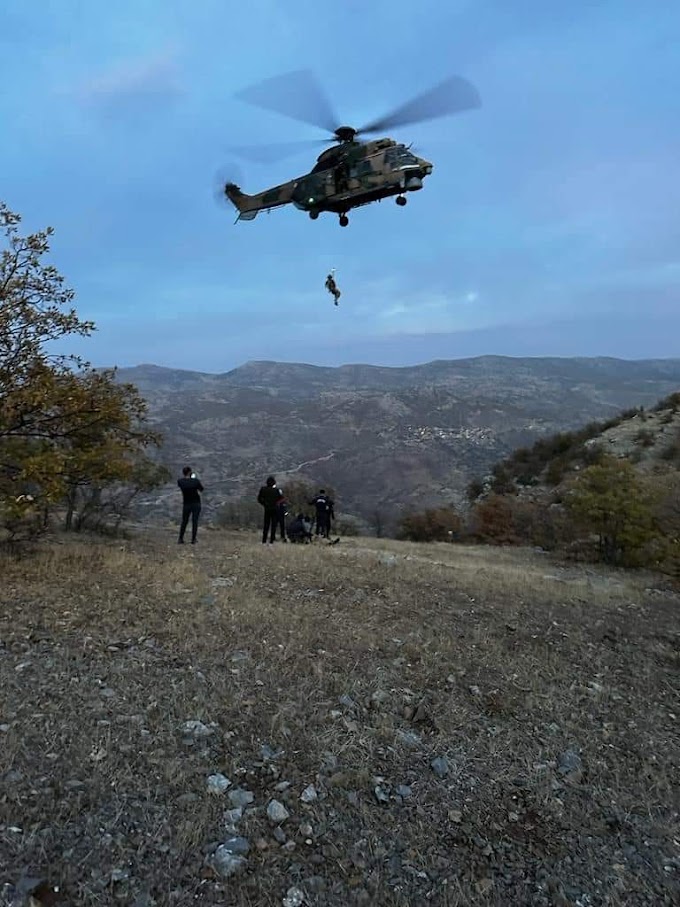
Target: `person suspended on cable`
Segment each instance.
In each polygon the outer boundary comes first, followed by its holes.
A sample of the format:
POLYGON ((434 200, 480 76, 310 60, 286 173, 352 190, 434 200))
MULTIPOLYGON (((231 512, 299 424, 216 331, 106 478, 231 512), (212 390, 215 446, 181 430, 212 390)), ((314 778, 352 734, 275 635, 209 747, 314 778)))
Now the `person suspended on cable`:
POLYGON ((334 276, 335 269, 333 269, 328 275, 325 282, 325 286, 329 293, 331 293, 334 297, 334 303, 337 307, 338 301, 341 295, 341 292, 338 288, 335 281, 334 276))

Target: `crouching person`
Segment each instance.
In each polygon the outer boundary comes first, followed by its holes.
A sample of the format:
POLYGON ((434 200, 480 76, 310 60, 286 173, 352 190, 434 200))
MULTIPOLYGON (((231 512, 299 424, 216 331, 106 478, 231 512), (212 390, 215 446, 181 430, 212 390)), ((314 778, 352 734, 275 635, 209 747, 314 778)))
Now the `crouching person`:
POLYGON ((295 519, 289 524, 288 531, 288 537, 291 542, 304 543, 308 543, 312 541, 311 522, 300 512, 295 519))

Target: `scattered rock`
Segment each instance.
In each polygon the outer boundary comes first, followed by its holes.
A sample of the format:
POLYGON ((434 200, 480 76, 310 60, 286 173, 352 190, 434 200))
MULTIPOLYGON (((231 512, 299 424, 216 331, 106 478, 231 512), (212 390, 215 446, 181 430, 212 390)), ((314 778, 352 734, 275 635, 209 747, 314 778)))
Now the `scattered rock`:
POLYGON ((396 732, 396 737, 399 742, 411 748, 415 748, 421 745, 421 738, 416 732, 399 729, 396 732))
POLYGON ((253 802, 255 798, 252 792, 243 788, 237 788, 229 792, 228 796, 230 803, 233 808, 240 808, 242 809, 253 802))
POLYGON ((222 846, 227 851, 233 854, 244 855, 248 853, 250 849, 249 841, 245 837, 239 836, 234 836, 226 840, 222 846))
POLYGON ((250 660, 250 653, 243 651, 236 651, 231 655, 230 660, 234 663, 239 663, 244 662, 250 660))
POLYGON ((445 756, 438 756, 432 760, 430 764, 433 771, 438 778, 443 779, 449 774, 450 769, 448 761, 445 756))
POLYGON ((318 799, 318 794, 316 789, 314 785, 310 784, 302 793, 300 797, 301 801, 308 804, 313 802, 318 799))
POLYGON ((273 835, 276 841, 281 844, 285 844, 287 837, 283 830, 280 826, 276 826, 273 831, 273 835))
POLYGON ((210 794, 215 795, 221 795, 230 787, 232 782, 224 775, 220 773, 210 775, 207 779, 207 789, 210 794))
POLYGON ((284 755, 284 749, 275 750, 267 744, 263 744, 261 747, 261 757, 265 762, 270 761, 274 761, 284 755))
POLYGON ((300 907, 304 904, 305 896, 303 891, 296 887, 290 887, 288 890, 283 900, 283 907, 300 907))
POLYGON ((228 830, 236 829, 237 824, 241 821, 243 814, 243 810, 240 806, 232 809, 226 810, 223 815, 224 822, 228 830))
POLYGON ((396 565, 397 561, 397 556, 390 554, 381 555, 379 559, 381 563, 391 567, 396 565))
POLYGON ((383 690, 379 689, 375 691, 371 696, 368 704, 370 708, 379 709, 389 698, 389 693, 383 690))
POLYGON ((574 750, 567 750, 559 756, 557 765, 559 773, 572 781, 577 782, 581 780, 583 772, 583 765, 582 760, 578 753, 574 750))
POLYGON ((21 781, 24 777, 22 772, 18 770, 14 769, 10 769, 0 776, 2 782, 9 785, 11 784, 15 784, 21 781))
POLYGON ((247 863, 245 857, 240 854, 233 853, 224 845, 220 845, 214 853, 206 859, 206 863, 214 870, 216 874, 223 878, 227 878, 236 874, 244 869, 247 863))
POLYGON ((343 694, 343 695, 339 697, 339 704, 346 708, 351 709, 355 708, 356 705, 353 699, 347 694, 343 694))
POLYGON ((387 790, 383 787, 377 784, 374 789, 374 793, 376 800, 380 803, 385 803, 389 802, 389 794, 387 790))
POLYGON ((214 733, 214 729, 209 727, 199 720, 187 720, 182 727, 182 731, 186 742, 191 743, 211 737, 214 733))
POLYGON ((118 883, 126 880, 130 878, 130 871, 125 867, 120 868, 114 868, 111 872, 110 877, 111 883, 118 883))
POLYGON ((480 696, 481 694, 481 690, 478 685, 473 685, 469 687, 469 691, 471 695, 476 696, 480 696))
POLYGON ((314 896, 323 894, 326 889, 326 880, 321 876, 312 876, 303 880, 302 884, 305 891, 308 895, 314 895, 314 896))
POLYGON ((278 825, 286 821, 290 817, 290 813, 283 804, 276 800, 271 800, 267 808, 267 815, 271 823, 278 825))
POLYGON ((65 782, 64 787, 68 790, 81 790, 86 787, 84 783, 79 779, 70 779, 65 782))
POLYGON ((337 770, 339 765, 337 756, 335 754, 327 752, 324 755, 320 770, 322 774, 331 774, 337 770))
POLYGON ((412 794, 412 789, 409 785, 399 784, 395 790, 396 795, 404 799, 409 798, 412 794))
POLYGON ((462 822, 462 811, 458 809, 450 809, 448 812, 448 817, 451 822, 458 824, 462 822))

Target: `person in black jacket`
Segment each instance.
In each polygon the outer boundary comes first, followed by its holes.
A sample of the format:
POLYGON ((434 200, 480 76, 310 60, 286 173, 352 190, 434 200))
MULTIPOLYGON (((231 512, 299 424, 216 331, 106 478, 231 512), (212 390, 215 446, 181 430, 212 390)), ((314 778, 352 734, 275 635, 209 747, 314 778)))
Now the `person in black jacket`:
POLYGON ((203 485, 189 466, 185 466, 182 471, 183 475, 179 478, 177 483, 182 492, 183 502, 182 518, 180 527, 178 543, 183 545, 185 532, 190 518, 192 522, 192 544, 196 544, 198 523, 201 510, 201 501, 200 492, 204 491, 203 485))
POLYGON ((265 482, 267 483, 260 488, 257 498, 258 503, 264 508, 264 519, 262 539, 264 545, 267 541, 267 535, 270 534, 269 541, 271 545, 275 540, 276 529, 279 517, 279 505, 283 498, 283 495, 276 485, 276 478, 270 475, 265 482))
POLYGON ((321 535, 326 538, 330 538, 331 522, 335 517, 334 510, 334 501, 326 494, 325 489, 321 489, 318 495, 308 503, 315 506, 316 514, 316 536, 321 535))

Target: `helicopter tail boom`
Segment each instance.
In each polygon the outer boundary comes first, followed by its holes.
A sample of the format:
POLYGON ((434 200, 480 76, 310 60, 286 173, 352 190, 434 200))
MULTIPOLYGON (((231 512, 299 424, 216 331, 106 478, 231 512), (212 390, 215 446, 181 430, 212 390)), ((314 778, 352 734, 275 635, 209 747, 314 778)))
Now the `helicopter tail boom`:
POLYGON ((261 210, 267 210, 287 204, 291 202, 294 187, 294 183, 289 183, 278 186, 255 195, 244 194, 235 183, 227 183, 224 188, 225 195, 239 211, 238 220, 253 220, 261 210))
POLYGON ((224 188, 224 194, 232 203, 237 209, 239 213, 237 220, 251 220, 255 218, 261 207, 252 204, 254 197, 243 193, 237 185, 233 183, 227 183, 224 188))

